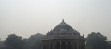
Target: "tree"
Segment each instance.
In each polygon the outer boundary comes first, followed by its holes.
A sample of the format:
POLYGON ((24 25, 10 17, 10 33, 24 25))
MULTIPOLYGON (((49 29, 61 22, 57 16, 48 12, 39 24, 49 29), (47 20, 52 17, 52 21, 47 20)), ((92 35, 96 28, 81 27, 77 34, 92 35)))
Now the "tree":
POLYGON ((42 49, 42 41, 43 35, 39 33, 38 33, 34 35, 32 35, 26 40, 25 49, 42 49))
POLYGON ((108 39, 106 38, 108 37, 104 36, 98 32, 97 33, 93 32, 90 34, 89 33, 86 41, 86 48, 89 49, 107 49, 107 46, 108 44, 106 40, 108 39))
POLYGON ((108 49, 111 49, 111 41, 107 41, 108 43, 108 49))
POLYGON ((14 34, 10 34, 12 35, 8 35, 8 36, 5 43, 6 44, 6 48, 9 49, 23 49, 24 42, 23 41, 21 36, 18 36, 14 34))

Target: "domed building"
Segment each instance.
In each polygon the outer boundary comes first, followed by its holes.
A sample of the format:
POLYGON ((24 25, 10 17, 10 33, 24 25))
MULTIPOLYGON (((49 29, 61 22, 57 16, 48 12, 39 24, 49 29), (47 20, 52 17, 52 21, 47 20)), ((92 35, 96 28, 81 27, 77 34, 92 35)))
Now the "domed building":
POLYGON ((85 49, 85 41, 84 36, 81 36, 79 32, 75 30, 69 25, 64 22, 64 20, 61 20, 63 21, 52 30, 46 34, 46 35, 42 41, 43 43, 43 49, 85 49))

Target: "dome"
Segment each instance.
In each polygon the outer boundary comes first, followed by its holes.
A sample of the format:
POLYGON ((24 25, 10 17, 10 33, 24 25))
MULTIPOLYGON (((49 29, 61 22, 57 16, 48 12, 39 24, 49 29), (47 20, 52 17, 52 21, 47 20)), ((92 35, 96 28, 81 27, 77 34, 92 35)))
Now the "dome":
POLYGON ((60 35, 58 34, 65 35, 80 35, 80 33, 75 30, 69 25, 64 22, 64 18, 61 23, 54 28, 54 29, 47 33, 47 35, 60 35))
POLYGON ((64 19, 61 23, 54 28, 54 31, 59 31, 63 30, 70 31, 74 29, 69 25, 64 22, 64 19))

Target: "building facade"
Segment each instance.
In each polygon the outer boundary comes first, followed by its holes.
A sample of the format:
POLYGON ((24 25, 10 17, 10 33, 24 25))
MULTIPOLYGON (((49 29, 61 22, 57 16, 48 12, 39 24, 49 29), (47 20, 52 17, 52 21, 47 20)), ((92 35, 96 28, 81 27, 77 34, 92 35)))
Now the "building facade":
POLYGON ((75 30, 69 25, 64 22, 64 20, 61 20, 63 21, 52 30, 46 34, 46 35, 42 41, 43 43, 43 49, 85 49, 85 41, 84 36, 81 36, 79 32, 75 30))

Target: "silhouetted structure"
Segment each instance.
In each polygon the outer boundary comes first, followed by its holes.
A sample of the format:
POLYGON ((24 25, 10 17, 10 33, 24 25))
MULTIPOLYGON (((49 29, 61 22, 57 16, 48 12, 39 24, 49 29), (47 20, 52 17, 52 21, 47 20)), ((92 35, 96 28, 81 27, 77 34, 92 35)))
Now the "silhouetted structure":
POLYGON ((49 32, 47 34, 43 40, 42 39, 43 43, 43 49, 85 49, 85 41, 84 36, 81 36, 79 32, 75 30, 69 25, 64 22, 64 20, 52 30, 49 32))
POLYGON ((6 47, 5 42, 6 41, 0 41, 0 49, 4 49, 6 47))

